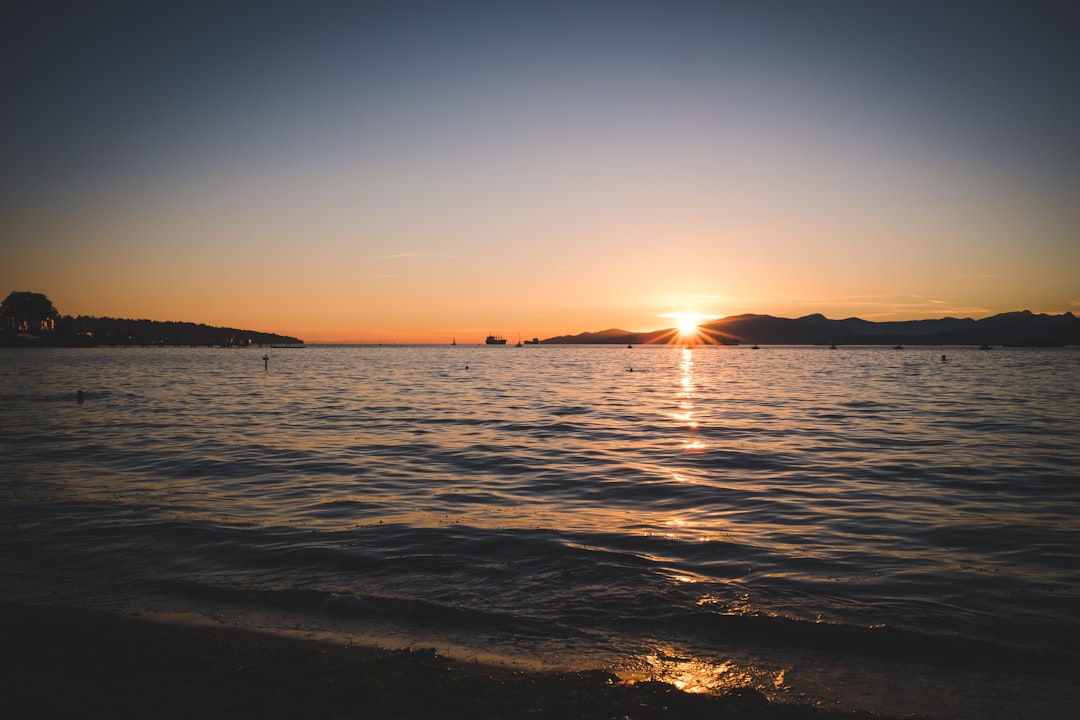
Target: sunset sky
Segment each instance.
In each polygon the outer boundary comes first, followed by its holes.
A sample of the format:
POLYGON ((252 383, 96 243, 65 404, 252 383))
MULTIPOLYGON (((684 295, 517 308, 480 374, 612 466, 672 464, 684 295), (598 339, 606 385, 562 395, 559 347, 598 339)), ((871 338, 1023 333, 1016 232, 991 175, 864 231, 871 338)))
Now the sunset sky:
POLYGON ((44 292, 62 313, 181 320, 297 335, 309 342, 480 342, 490 330, 513 339, 617 328, 642 331, 672 326, 671 313, 858 316, 869 320, 984 316, 1004 311, 1080 312, 1080 26, 1066 3, 670 2, 67 2, 4 2, 0 23, 0 298, 13 290, 44 292))

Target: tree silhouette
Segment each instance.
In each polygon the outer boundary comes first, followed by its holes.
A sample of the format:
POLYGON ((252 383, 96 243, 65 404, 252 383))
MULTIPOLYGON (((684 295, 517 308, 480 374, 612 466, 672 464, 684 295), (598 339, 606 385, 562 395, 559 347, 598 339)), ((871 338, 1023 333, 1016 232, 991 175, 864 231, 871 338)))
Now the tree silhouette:
POLYGON ((85 316, 61 316, 48 298, 40 293, 18 291, 10 293, 0 305, 0 347, 86 347, 103 345, 116 346, 155 346, 176 345, 238 347, 267 344, 302 346, 304 341, 290 336, 187 322, 161 321, 85 316))
POLYGON ((0 332, 5 334, 24 335, 36 337, 45 337, 55 329, 60 316, 53 304, 44 294, 24 291, 12 291, 0 306, 0 332))

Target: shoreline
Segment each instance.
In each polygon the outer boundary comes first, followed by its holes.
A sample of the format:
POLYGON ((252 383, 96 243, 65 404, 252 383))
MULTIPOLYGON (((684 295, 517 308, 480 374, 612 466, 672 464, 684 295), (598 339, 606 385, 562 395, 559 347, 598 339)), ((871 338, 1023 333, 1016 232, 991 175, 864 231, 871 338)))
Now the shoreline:
POLYGON ((268 634, 236 628, 177 624, 62 606, 26 605, 0 602, 0 631, 9 669, 4 676, 6 706, 24 717, 291 718, 751 718, 766 720, 885 717, 867 712, 849 712, 767 701, 757 690, 747 688, 720 695, 690 694, 662 682, 623 683, 613 674, 599 670, 571 672, 531 671, 457 661, 427 649, 388 650, 360 644, 347 645, 268 634))

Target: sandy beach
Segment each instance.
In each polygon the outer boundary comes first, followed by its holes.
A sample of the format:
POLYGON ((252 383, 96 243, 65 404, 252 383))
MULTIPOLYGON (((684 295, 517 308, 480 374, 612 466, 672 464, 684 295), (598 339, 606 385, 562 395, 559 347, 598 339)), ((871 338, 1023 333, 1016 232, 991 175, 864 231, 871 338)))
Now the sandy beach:
POLYGON ((213 718, 750 718, 773 719, 877 716, 820 710, 805 706, 770 703, 752 688, 718 696, 688 694, 662 683, 624 684, 607 672, 536 673, 457 662, 424 649, 390 651, 372 647, 335 645, 221 627, 201 627, 161 623, 74 608, 3 604, 0 612, 6 671, 3 677, 3 703, 8 717, 213 718))

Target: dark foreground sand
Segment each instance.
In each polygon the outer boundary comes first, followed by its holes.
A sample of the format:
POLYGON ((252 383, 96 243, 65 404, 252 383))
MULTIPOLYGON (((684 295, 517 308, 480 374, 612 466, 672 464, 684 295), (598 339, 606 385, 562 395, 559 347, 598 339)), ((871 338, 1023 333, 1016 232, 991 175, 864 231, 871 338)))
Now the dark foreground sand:
POLYGON ((0 604, 0 642, 5 670, 0 670, 0 716, 11 718, 541 718, 754 718, 773 719, 868 718, 877 716, 815 710, 811 707, 770 703, 752 689, 719 697, 687 694, 663 683, 622 684, 605 672, 531 673, 458 663, 428 651, 387 651, 374 648, 325 644, 225 628, 184 626, 143 621, 97 612, 64 608, 0 604))

